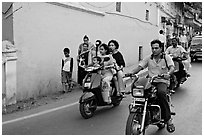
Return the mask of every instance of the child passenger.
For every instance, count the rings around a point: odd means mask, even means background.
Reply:
[[[93,60],[92,63],[93,61],[93,66],[96,67],[100,67],[101,59],[100,57],[96,56],[92,58],[94,59]]]

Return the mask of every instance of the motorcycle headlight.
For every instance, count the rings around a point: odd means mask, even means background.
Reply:
[[[136,87],[132,89],[132,96],[135,97],[140,97],[144,96],[144,86],[136,86]]]

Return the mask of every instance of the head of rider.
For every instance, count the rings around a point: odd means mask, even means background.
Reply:
[[[177,39],[176,38],[172,38],[172,45],[175,49],[176,48],[178,43],[177,44]]]

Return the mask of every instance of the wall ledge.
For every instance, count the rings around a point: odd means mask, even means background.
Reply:
[[[67,3],[67,4],[62,3],[58,2],[45,2],[47,3],[58,6],[71,9],[80,11],[90,13],[88,14],[92,14],[100,16],[105,16],[105,14],[101,12],[89,9],[88,9],[84,7],[80,7],[73,5]]]

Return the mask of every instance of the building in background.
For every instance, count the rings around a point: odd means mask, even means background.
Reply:
[[[107,43],[110,39],[116,39],[120,44],[120,50],[124,56],[127,66],[130,66],[136,64],[145,56],[151,53],[150,48],[150,41],[158,37],[158,33],[160,29],[164,30],[166,34],[178,33],[185,28],[184,23],[183,3],[165,2],[167,3],[159,2],[33,2],[17,2],[11,3],[3,2],[2,5],[2,19],[2,40],[9,40],[15,45],[17,53],[16,68],[12,75],[16,75],[16,82],[11,84],[16,84],[15,95],[16,100],[28,99],[28,98],[50,93],[61,91],[60,74],[62,51],[64,47],[69,47],[71,51],[71,56],[74,57],[74,66],[73,77],[76,81],[76,73],[77,69],[76,65],[77,49],[85,34],[89,36],[91,42],[95,44],[95,40],[99,39],[103,42]]]

